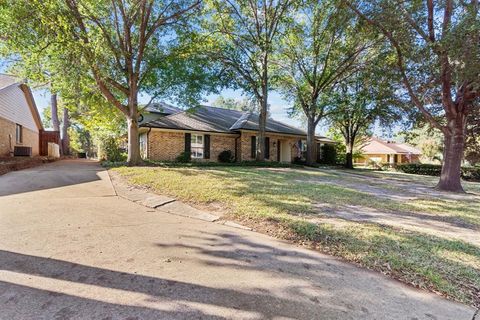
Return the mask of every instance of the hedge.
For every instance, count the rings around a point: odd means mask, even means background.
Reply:
[[[433,164],[401,164],[396,166],[396,169],[400,171],[405,173],[414,174],[434,176],[440,176],[442,166]],[[461,175],[464,180],[471,181],[476,181],[480,182],[480,167],[462,167]]]
[[[321,146],[321,157],[319,163],[322,164],[330,165],[334,165],[338,162],[336,162],[337,158],[337,151],[335,145],[325,144]]]

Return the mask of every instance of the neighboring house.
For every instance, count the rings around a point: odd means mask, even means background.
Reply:
[[[39,154],[39,133],[44,130],[41,121],[31,90],[26,84],[13,77],[8,75],[0,74],[0,157],[8,156],[14,153],[24,155],[28,154],[35,156]]]
[[[230,150],[235,157],[236,161],[248,161],[255,160],[258,131],[258,114],[213,107],[201,106],[187,112],[163,103],[153,105],[145,109],[140,118],[140,144],[143,157],[153,160],[174,160],[184,151],[190,152],[192,160],[209,161],[218,161],[219,154],[225,150]],[[296,157],[304,159],[306,148],[306,132],[302,130],[268,118],[266,128],[266,161],[292,162]],[[334,142],[324,137],[316,136],[316,147],[317,159],[320,158],[320,145]]]
[[[363,156],[355,162],[359,164],[363,164],[367,165],[373,162],[377,164],[390,164],[409,163],[418,162],[421,154],[421,151],[412,146],[405,143],[398,143],[391,141],[385,141],[373,136],[361,150]]]

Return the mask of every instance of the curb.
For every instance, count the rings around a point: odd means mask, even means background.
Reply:
[[[253,229],[228,220],[221,220],[221,217],[202,210],[197,209],[185,203],[164,195],[158,195],[127,184],[116,174],[112,174],[108,169],[110,180],[115,191],[118,196],[130,201],[155,210],[159,212],[177,215],[180,216],[224,225],[230,227],[251,231]]]

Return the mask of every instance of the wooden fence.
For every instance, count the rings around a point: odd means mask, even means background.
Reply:
[[[48,154],[48,143],[51,142],[60,145],[60,132],[58,131],[50,131],[40,130],[39,135],[39,141],[40,145],[39,148],[39,152],[41,156],[47,156]]]

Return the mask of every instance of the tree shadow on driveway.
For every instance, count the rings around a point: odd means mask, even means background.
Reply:
[[[244,291],[232,289],[211,287],[197,284],[111,270],[59,260],[0,250],[0,302],[3,306],[1,318],[5,316],[9,319],[21,319],[28,318],[30,314],[49,319],[92,318],[109,319],[108,316],[114,315],[130,316],[134,319],[218,319],[231,318],[231,314],[237,314],[238,318],[271,319],[278,317],[287,318],[318,319],[322,314],[340,316],[343,312],[334,308],[315,308],[315,301],[304,301],[276,296],[267,291],[257,290]],[[112,302],[117,295],[125,295],[124,303]]]
[[[166,252],[177,253],[186,265],[195,267],[193,273],[198,272],[200,281],[180,280],[182,272],[174,275],[175,279],[162,276],[162,269],[152,269],[153,275],[124,272],[61,260],[0,250],[0,304],[2,308],[0,318],[11,319],[119,319],[335,319],[404,318],[408,315],[420,319],[431,319],[430,315],[448,319],[451,314],[458,314],[457,319],[468,319],[470,310],[462,305],[453,303],[384,278],[377,274],[356,268],[331,257],[288,246],[278,246],[281,242],[266,242],[238,232],[199,232],[189,235],[182,235],[177,243],[152,243],[159,252],[159,258]],[[190,254],[180,254],[186,251]]]

